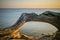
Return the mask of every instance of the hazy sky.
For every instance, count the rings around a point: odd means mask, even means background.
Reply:
[[[0,8],[60,8],[60,0],[0,0]]]

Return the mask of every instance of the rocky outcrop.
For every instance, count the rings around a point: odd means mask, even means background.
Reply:
[[[0,28],[0,37],[3,37],[4,35],[4,37],[8,35],[10,39],[10,37],[14,37],[12,36],[10,36],[18,32],[22,26],[25,22],[34,21],[45,22],[49,23],[53,25],[60,31],[60,13],[48,11],[47,11],[43,13],[39,15],[38,15],[34,13],[23,13],[20,18],[19,18],[15,24],[10,27],[4,28]]]

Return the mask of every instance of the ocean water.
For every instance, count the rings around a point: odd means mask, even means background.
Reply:
[[[60,12],[60,9],[58,8],[0,8],[0,26],[4,27],[8,27],[14,24],[18,19],[21,15],[23,13],[33,13],[40,14],[46,11],[51,11]]]
[[[40,14],[46,11],[49,11],[60,12],[60,8],[0,8],[0,27],[9,27],[13,25],[18,19],[21,15],[23,13],[35,13],[39,15]],[[22,26],[22,27],[20,31],[21,31],[21,33],[25,34],[34,35],[34,36],[38,35],[38,37],[41,33],[45,33],[48,34],[49,33],[50,34],[56,31],[57,29],[52,25],[47,23],[39,22],[28,22],[26,23]],[[31,23],[32,23],[32,24],[31,25]]]

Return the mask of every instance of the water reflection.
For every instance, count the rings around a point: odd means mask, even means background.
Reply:
[[[31,21],[33,22],[28,22],[24,24],[20,31],[23,35],[24,34],[36,37],[41,37],[43,35],[41,34],[48,35],[53,35],[53,32],[54,34],[57,30],[58,29],[54,26],[48,23],[42,22],[37,22]]]

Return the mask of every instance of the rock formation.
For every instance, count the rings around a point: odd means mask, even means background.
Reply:
[[[47,11],[43,13],[39,15],[38,15],[34,13],[23,13],[20,18],[19,18],[15,24],[10,27],[4,28],[0,28],[0,39],[3,40],[1,39],[6,39],[15,38],[19,36],[20,39],[22,37],[20,33],[18,32],[21,28],[23,24],[24,26],[24,23],[31,21],[34,21],[45,22],[49,23],[53,25],[58,29],[59,33],[59,34],[60,35],[60,17],[60,13],[48,11]],[[57,32],[56,34],[57,36],[58,37],[59,37],[59,38],[57,38],[55,39],[59,39],[60,36],[58,36],[57,34],[58,34]],[[15,35],[20,34],[17,36]]]

